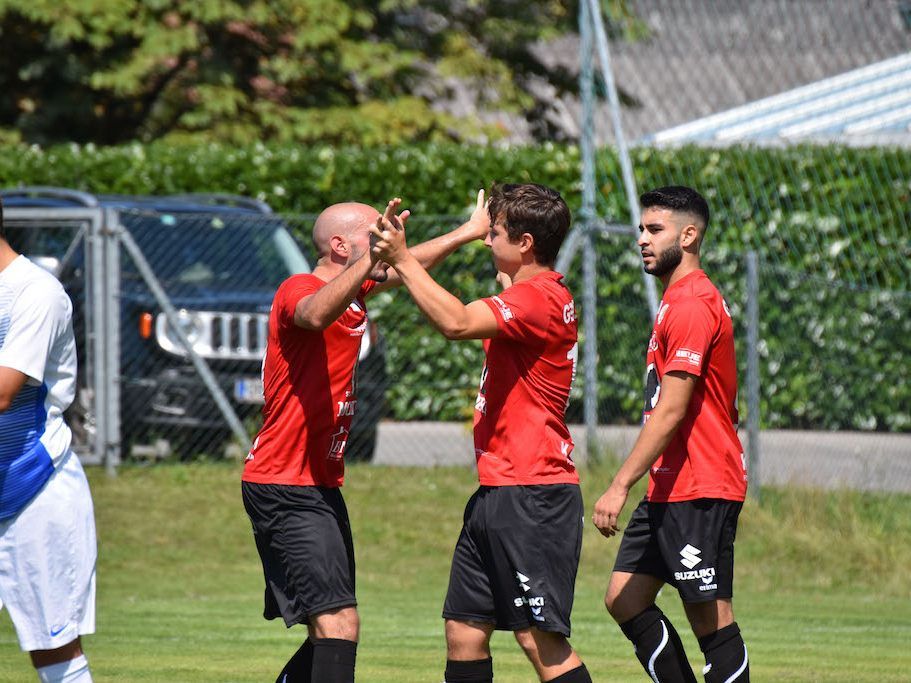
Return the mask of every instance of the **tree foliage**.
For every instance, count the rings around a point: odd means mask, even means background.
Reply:
[[[467,99],[481,107],[535,118],[547,104],[529,92],[532,79],[545,79],[557,94],[575,86],[568,74],[549,73],[534,53],[535,43],[574,28],[579,3],[570,0],[141,0],[0,0],[0,84],[6,96],[0,102],[0,139],[21,139],[42,144],[69,141],[114,144],[126,141],[192,137],[241,143],[257,140],[367,144],[446,139],[494,139],[508,132],[475,116],[458,116],[445,104]],[[626,18],[626,0],[608,0]]]

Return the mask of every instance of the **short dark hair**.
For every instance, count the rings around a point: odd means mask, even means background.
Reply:
[[[664,208],[676,212],[690,214],[702,220],[702,230],[708,227],[710,215],[708,204],[704,197],[695,190],[686,186],[666,186],[643,193],[640,197],[640,204],[643,209],[653,207]]]
[[[540,265],[553,266],[556,261],[557,255],[571,224],[571,212],[559,192],[546,186],[532,183],[523,184],[495,184],[491,190],[488,212],[491,222],[496,222],[501,216],[510,241],[515,242],[526,232],[534,238],[533,255]]]

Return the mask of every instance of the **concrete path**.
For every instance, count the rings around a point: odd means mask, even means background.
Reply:
[[[750,465],[751,481],[777,485],[788,484],[828,489],[847,488],[878,491],[911,492],[911,434],[892,434],[849,432],[824,432],[769,430],[760,434],[760,459]],[[377,451],[374,462],[379,464],[431,466],[461,464],[474,466],[471,426],[467,423],[425,422],[381,422],[379,430]],[[637,427],[599,427],[597,434],[600,448],[621,458],[627,455],[639,432]],[[586,441],[584,425],[572,425],[571,430],[576,446],[574,458],[580,463],[585,463]],[[745,433],[741,432],[742,441],[747,439]]]

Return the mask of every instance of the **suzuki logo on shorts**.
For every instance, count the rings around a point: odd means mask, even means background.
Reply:
[[[697,565],[703,560],[700,556],[701,550],[689,544],[680,550],[681,560],[681,564],[682,564],[689,569],[691,569]]]
[[[545,598],[542,596],[527,597],[523,596],[514,598],[514,604],[518,609],[528,604],[533,617],[537,621],[542,622],[546,621],[545,617],[542,614],[545,603]]]
[[[529,577],[528,577],[517,571],[516,576],[519,582],[522,589],[526,592],[530,590],[528,583],[530,581]]]

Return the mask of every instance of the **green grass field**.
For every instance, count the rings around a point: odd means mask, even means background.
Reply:
[[[123,468],[118,478],[108,479],[101,470],[90,470],[99,534],[98,633],[84,640],[96,681],[271,681],[303,638],[303,629],[261,619],[263,578],[239,495],[239,465],[222,463]],[[743,512],[737,544],[736,613],[749,649],[753,681],[909,681],[911,621],[911,497],[765,490],[761,507],[750,501]],[[414,469],[361,466],[350,467],[345,491],[355,535],[362,633],[357,666],[358,680],[367,683],[440,683],[445,657],[441,611],[451,551],[458,534],[463,506],[476,485],[475,472],[465,468]],[[646,681],[627,641],[603,609],[602,598],[618,542],[602,538],[589,524],[577,586],[572,641],[597,681]],[[0,614],[0,682],[36,680],[5,611]],[[495,680],[499,683],[535,681],[533,673],[509,633],[494,636]],[[677,624],[697,674],[703,662],[673,590],[664,590],[658,602]],[[609,467],[583,472],[587,514],[612,472]]]

